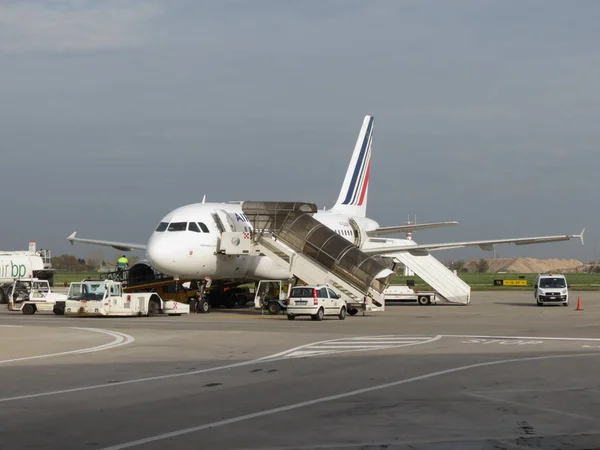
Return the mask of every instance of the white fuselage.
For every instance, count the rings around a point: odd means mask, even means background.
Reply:
[[[146,250],[148,262],[157,270],[165,274],[182,279],[226,279],[230,278],[243,279],[287,279],[293,276],[289,270],[266,256],[225,255],[217,252],[221,231],[249,231],[253,228],[247,217],[243,214],[241,205],[225,203],[198,203],[177,208],[165,216],[148,241]],[[378,223],[371,219],[358,217],[354,218],[324,210],[314,214],[314,218],[355,244],[360,247],[367,239],[365,231],[379,227]]]

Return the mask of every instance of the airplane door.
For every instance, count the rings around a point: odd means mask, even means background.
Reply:
[[[349,217],[348,221],[351,225],[352,231],[354,237],[353,244],[360,248],[361,246],[362,241],[361,236],[361,232],[360,228],[354,219],[350,218]]]
[[[217,210],[217,215],[223,227],[224,228],[220,231],[236,231],[235,223],[234,222],[231,216],[224,210]]]
[[[225,230],[223,223],[221,220],[221,219],[217,213],[211,213],[211,215],[214,221],[218,231],[220,233],[224,232]]]

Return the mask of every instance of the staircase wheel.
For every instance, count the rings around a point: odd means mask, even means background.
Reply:
[[[429,297],[427,296],[419,296],[418,299],[418,303],[421,305],[429,305],[431,302]]]

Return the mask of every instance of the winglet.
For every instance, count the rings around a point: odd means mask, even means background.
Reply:
[[[584,237],[585,228],[583,228],[580,234],[573,237],[579,237],[581,241],[583,247],[584,244],[584,242],[583,235]]]
[[[71,245],[75,245],[74,244],[75,237],[77,232],[73,232],[70,236],[67,237],[67,240],[70,241]]]

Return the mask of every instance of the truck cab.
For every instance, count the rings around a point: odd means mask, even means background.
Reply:
[[[539,274],[534,285],[534,296],[538,306],[542,306],[545,304],[561,304],[564,306],[568,306],[568,290],[569,286],[567,282],[566,277],[562,274],[555,274],[550,273],[546,274]]]

